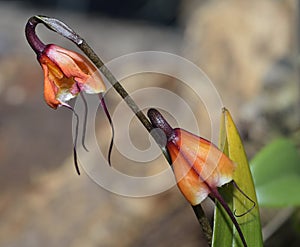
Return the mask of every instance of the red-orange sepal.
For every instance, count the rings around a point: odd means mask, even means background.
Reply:
[[[111,124],[111,120],[102,94],[100,94],[106,90],[105,85],[99,72],[95,66],[85,57],[77,53],[52,44],[46,45],[37,37],[35,30],[37,25],[42,22],[41,16],[35,16],[30,18],[26,24],[25,31],[26,38],[29,44],[36,54],[44,73],[44,98],[46,102],[50,107],[55,109],[59,106],[64,106],[73,111],[77,121],[76,120],[74,147],[74,162],[78,174],[80,174],[78,165],[76,148],[79,122],[79,117],[71,106],[66,103],[70,100],[75,97],[82,91],[91,94],[99,94],[101,105]],[[84,132],[82,142],[83,147],[87,150],[84,144]],[[82,94],[82,98],[85,103],[86,108],[87,104]],[[61,29],[67,28],[62,24]]]
[[[38,59],[44,71],[44,97],[47,104],[51,107],[55,109],[60,105],[66,104],[67,101],[77,96],[79,92],[83,91],[91,94],[103,92],[105,91],[105,86],[101,76],[96,67],[87,59],[83,56],[79,54],[65,49],[56,45],[51,44],[46,46],[44,50],[38,55]]]
[[[186,198],[192,205],[196,205],[202,202],[211,192],[211,188],[219,187],[231,181],[235,167],[235,164],[212,143],[205,139],[192,134],[182,129],[177,128],[172,130],[172,134],[168,139],[167,146],[173,165],[173,169],[178,186]]]
[[[154,127],[160,128],[166,135],[167,140],[166,147],[169,152],[175,177],[179,188],[185,197],[192,205],[196,205],[200,203],[217,188],[229,182],[233,179],[233,173],[236,165],[222,152],[213,144],[207,140],[182,129],[177,128],[173,129],[156,109],[149,109],[148,115]]]
[[[33,17],[28,20],[25,28],[25,32],[28,43],[35,52],[44,72],[44,97],[47,104],[51,107],[55,109],[59,106],[62,105],[68,106],[66,102],[75,97],[82,91],[91,94],[97,94],[105,91],[106,87],[100,74],[96,67],[85,57],[77,53],[52,44],[46,45],[39,39],[35,32],[36,25],[42,21],[38,17]]]

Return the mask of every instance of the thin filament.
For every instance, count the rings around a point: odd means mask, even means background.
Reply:
[[[256,203],[248,196],[241,190],[235,182],[233,179],[232,183],[233,181],[233,184],[238,191],[246,198],[253,203],[252,207],[245,212],[241,214],[236,214],[236,210],[235,208],[234,212],[235,217],[241,217],[247,214],[253,210],[253,209],[256,205]]]
[[[73,156],[75,168],[78,175],[80,175],[79,165],[78,165],[77,148],[78,131],[79,129],[79,117],[77,113],[75,111],[71,106],[67,104],[65,104],[61,105],[72,111],[76,119],[75,134],[73,150]]]
[[[87,102],[83,93],[80,93],[82,99],[84,103],[84,109],[85,107],[84,114],[84,119],[83,128],[82,141],[82,145],[84,149],[88,152],[89,151],[85,144],[86,129],[87,125],[88,108]]]
[[[114,134],[115,136],[114,126],[110,115],[105,102],[103,95],[101,93],[97,95],[99,95],[100,103],[101,107],[103,108],[104,112],[106,115],[110,125],[111,126],[111,130],[112,134],[110,143],[108,153],[108,162],[111,167],[111,155],[114,142]]]

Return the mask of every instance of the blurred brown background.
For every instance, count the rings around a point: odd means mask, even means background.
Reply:
[[[24,37],[24,25],[31,15],[42,14],[59,18],[77,30],[106,61],[128,53],[146,50],[156,50],[178,54],[197,64],[213,81],[226,107],[231,110],[242,134],[250,157],[254,155],[261,147],[277,136],[291,136],[299,129],[299,57],[298,2],[289,0],[245,1],[230,0],[224,1],[198,1],[194,0],[170,1],[83,1],[77,0],[33,1],[0,1],[0,194],[0,246],[46,246],[206,246],[199,226],[190,206],[186,202],[176,187],[159,195],[146,198],[126,198],[111,193],[101,188],[85,175],[78,177],[74,171],[72,157],[71,113],[64,109],[53,110],[48,108],[43,100],[42,71]],[[172,79],[163,77],[145,78],[147,85],[158,85],[170,89],[185,98],[193,97],[172,84]],[[70,43],[43,28],[37,28],[44,41],[61,44],[65,47],[75,49]],[[109,142],[109,126],[99,118],[99,133],[104,135],[104,144]],[[132,91],[139,89],[138,79],[134,78],[123,83]],[[118,96],[112,95],[110,100],[112,104],[120,101]],[[211,204],[206,202],[206,208],[211,213]],[[164,162],[162,157],[154,166]],[[201,106],[193,104],[195,111]],[[117,153],[113,160],[118,163]],[[205,133],[210,131],[203,127]]]

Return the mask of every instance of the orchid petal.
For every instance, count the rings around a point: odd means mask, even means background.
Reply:
[[[43,52],[38,57],[44,71],[44,83],[45,87],[44,90],[45,100],[50,107],[56,109],[58,105],[62,105],[78,95],[82,91],[91,94],[97,94],[106,90],[103,80],[98,70],[87,58],[77,53],[65,49],[56,45],[51,44],[46,46]]]

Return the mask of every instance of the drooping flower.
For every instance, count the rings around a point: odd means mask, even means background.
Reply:
[[[80,54],[63,48],[53,44],[45,45],[38,37],[35,32],[35,28],[38,23],[36,19],[32,18],[26,23],[25,33],[28,42],[37,55],[37,58],[43,69],[44,73],[44,97],[47,104],[54,109],[61,105],[66,105],[69,100],[75,97],[82,91],[91,94],[97,94],[105,91],[106,87],[100,74],[96,67],[86,58]]]
[[[219,193],[217,188],[233,180],[233,174],[236,166],[225,154],[209,141],[203,138],[197,136],[185,130],[178,128],[173,129],[158,111],[154,109],[150,109],[148,112],[148,116],[153,126],[162,130],[166,136],[166,147],[170,155],[172,163],[172,167],[179,189],[187,200],[194,206],[202,202],[205,198],[209,196],[218,200],[231,219],[237,230],[244,245],[247,246],[245,239],[238,223],[234,215],[226,202]],[[245,194],[241,191],[246,197],[250,200]]]
[[[38,54],[38,59],[44,71],[44,94],[45,100],[49,106],[55,109],[60,105],[64,104],[71,99],[77,96],[82,91],[91,94],[96,94],[105,91],[105,85],[100,74],[95,66],[91,64],[91,62],[83,56],[77,53],[65,49],[56,45],[51,44],[46,46],[42,53]]]
[[[233,173],[236,165],[222,152],[213,144],[207,140],[182,129],[177,128],[173,129],[166,121],[158,111],[154,109],[149,109],[148,115],[154,127],[162,129],[166,135],[167,139],[166,146],[171,158],[173,171],[179,188],[188,201],[193,205],[196,205],[202,202],[211,192],[213,188],[221,187],[223,185],[230,182],[233,178]]]
[[[211,188],[216,188],[230,182],[233,178],[233,172],[235,168],[235,164],[223,153],[214,145],[209,141],[184,130],[176,128],[174,129],[172,134],[168,141],[167,148],[173,162],[173,168],[175,176],[178,182],[178,186],[185,196],[188,201],[193,205],[196,205],[202,202],[211,192]]]
[[[59,106],[64,106],[73,111],[77,120],[75,137],[74,142],[74,161],[77,173],[80,174],[77,159],[77,154],[76,147],[79,122],[79,117],[71,106],[67,102],[82,92],[90,94],[99,94],[100,99],[100,103],[112,127],[112,133],[114,133],[111,119],[102,94],[106,89],[104,82],[98,70],[87,58],[80,54],[63,48],[59,46],[52,44],[45,45],[38,37],[36,34],[35,29],[39,21],[37,18],[33,17],[28,20],[25,29],[25,34],[29,44],[36,54],[44,73],[44,98],[46,102],[51,108],[55,109]],[[82,141],[83,147],[87,150],[84,144],[85,131],[84,130]],[[83,95],[82,95],[86,108],[87,112],[87,105]],[[112,138],[111,145],[112,147],[113,140]],[[86,118],[85,120],[84,127],[86,123]]]

